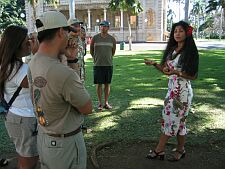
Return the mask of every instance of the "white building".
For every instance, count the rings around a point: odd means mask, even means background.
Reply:
[[[108,20],[110,23],[110,33],[115,37],[117,41],[128,41],[129,32],[128,27],[127,17],[130,17],[131,26],[132,30],[132,37],[133,41],[143,42],[146,41],[161,41],[165,40],[166,20],[166,14],[167,0],[140,0],[141,4],[143,8],[143,12],[136,16],[128,16],[127,12],[122,11],[119,9],[115,12],[111,11],[108,6],[110,0],[75,0],[75,9],[73,5],[73,8],[75,13],[75,17],[84,22],[86,26],[87,30],[87,36],[92,36],[98,32],[99,28],[99,23],[103,20]],[[51,4],[44,4],[43,0],[39,0],[38,8],[37,6],[36,10],[38,15],[44,11],[56,9],[65,14],[66,17],[69,18],[69,1],[71,0],[59,0],[59,4],[55,6]],[[30,5],[26,3],[26,14],[28,29],[30,30],[34,30],[33,26],[32,10]]]

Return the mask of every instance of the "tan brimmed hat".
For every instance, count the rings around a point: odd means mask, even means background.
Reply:
[[[68,21],[68,25],[78,24],[82,24],[84,23],[76,18],[72,18],[74,19],[69,19]]]
[[[60,12],[58,11],[49,11],[45,12],[36,19],[39,19],[40,20],[43,25],[44,26],[42,26],[38,28],[37,27],[37,32],[41,32],[42,31],[56,28],[67,27],[70,31],[74,31],[74,29],[68,25],[66,17]]]

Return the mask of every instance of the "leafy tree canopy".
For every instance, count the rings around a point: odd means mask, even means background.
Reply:
[[[127,11],[132,13],[133,14],[138,15],[141,11],[142,13],[143,9],[139,1],[137,0],[111,0],[109,4],[109,8],[113,10],[114,11],[119,10],[117,9],[122,9],[123,11]]]
[[[216,10],[221,7],[224,9],[225,7],[225,0],[209,0],[208,2],[208,6],[206,8],[206,12],[208,13],[212,11]]]
[[[0,3],[0,32],[3,32],[6,28],[8,26],[14,24],[14,25],[18,25],[25,26],[25,16],[23,19],[21,16],[22,13],[25,14],[25,4],[23,0],[1,0]]]

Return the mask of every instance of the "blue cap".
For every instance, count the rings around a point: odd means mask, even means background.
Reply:
[[[100,25],[101,26],[105,26],[109,27],[110,23],[107,21],[105,20],[101,22]]]

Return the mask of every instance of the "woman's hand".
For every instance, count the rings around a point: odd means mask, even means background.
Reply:
[[[147,59],[144,59],[144,63],[147,65],[154,65],[154,67],[157,63],[155,61]]]
[[[163,69],[163,73],[166,75],[171,75],[176,74],[176,70],[172,69],[168,68],[170,67],[165,66]]]

